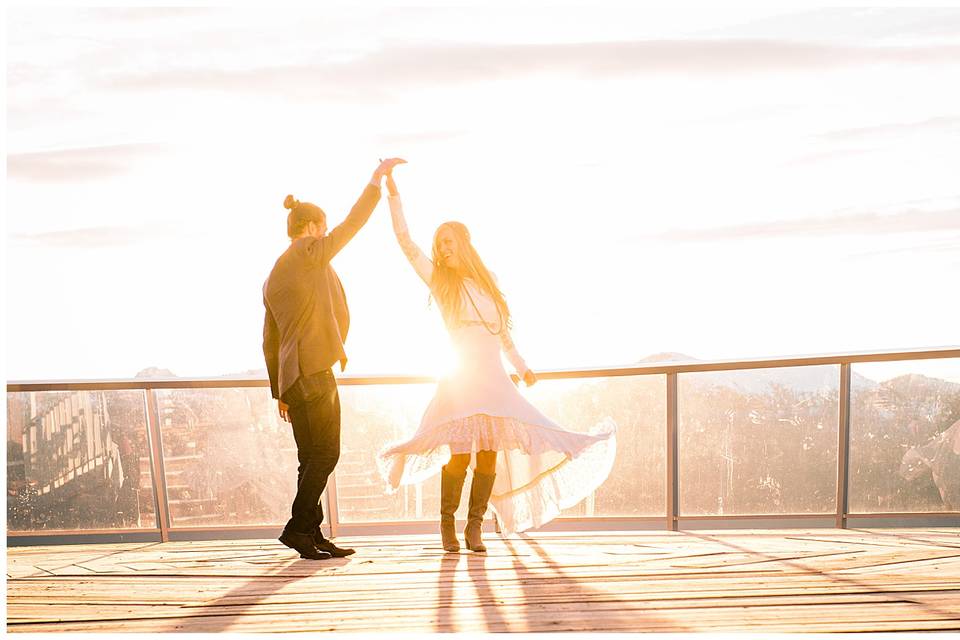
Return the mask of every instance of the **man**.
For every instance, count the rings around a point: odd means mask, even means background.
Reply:
[[[349,313],[342,285],[330,262],[368,220],[380,198],[380,181],[401,159],[389,159],[382,162],[345,220],[328,234],[325,214],[317,205],[299,202],[289,195],[283,204],[288,208],[287,231],[291,244],[276,262],[263,288],[265,314],[263,348],[273,397],[277,399],[281,418],[291,423],[298,451],[298,489],[291,509],[292,515],[279,540],[305,558],[320,559],[350,555],[355,550],[339,548],[323,536],[320,526],[323,516],[320,497],[339,458],[340,448],[340,403],[332,366],[338,361],[343,371],[347,360],[343,346],[349,327]]]

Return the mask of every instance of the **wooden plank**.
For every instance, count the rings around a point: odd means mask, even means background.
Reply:
[[[123,579],[97,582],[81,581],[73,583],[39,581],[12,585],[8,593],[8,602],[16,602],[22,598],[47,598],[54,597],[77,601],[93,599],[140,600],[145,596],[167,597],[171,594],[188,594],[189,601],[204,601],[214,597],[259,597],[272,594],[326,594],[333,583],[341,597],[368,597],[385,589],[384,582],[375,580],[322,582],[314,581],[289,583],[284,580],[258,580],[251,583],[246,581],[211,583],[204,580],[170,578],[167,582],[151,581],[148,591],[135,588],[143,584]],[[625,593],[679,594],[688,597],[719,590],[725,593],[789,593],[822,592],[855,593],[942,590],[958,589],[957,576],[920,577],[908,579],[874,579],[838,582],[827,576],[791,576],[785,579],[751,579],[732,582],[712,579],[682,580],[661,579],[656,581],[635,580],[628,576],[616,576],[606,580],[586,582],[592,590]],[[424,591],[449,589],[459,584],[470,584],[475,580],[472,576],[466,580],[454,576],[439,574],[434,577],[389,582],[389,592],[401,598],[408,592],[416,596]],[[577,581],[522,578],[518,576],[494,581],[481,576],[482,580],[501,589],[522,588],[530,591],[555,589]]]
[[[360,619],[375,620],[388,612],[390,618],[422,616],[422,606],[413,605],[384,610],[381,606],[371,606],[360,609],[341,607],[325,607],[310,603],[299,603],[295,605],[271,605],[260,607],[254,612],[244,606],[228,606],[199,611],[194,615],[186,616],[175,607],[87,607],[84,611],[66,610],[55,607],[52,616],[60,622],[94,622],[99,624],[149,618],[161,626],[171,619],[183,621],[214,616],[250,616],[283,615],[308,619],[333,618],[346,621]],[[590,603],[596,616],[611,612],[668,612],[679,621],[683,619],[699,619],[706,610],[712,615],[720,616],[725,609],[736,609],[739,613],[747,612],[743,619],[755,619],[755,603],[743,600],[730,600],[718,605],[707,603],[642,603]],[[556,602],[518,603],[494,601],[457,601],[449,604],[461,608],[493,608],[505,619],[520,619],[550,612],[551,616],[581,615],[590,612],[582,603]],[[904,606],[896,608],[893,601],[859,596],[828,603],[822,599],[776,599],[761,606],[793,613],[787,619],[800,619],[799,610],[815,606],[849,607],[855,605],[882,607],[887,610],[878,614],[892,618],[916,616],[915,607]],[[10,620],[20,624],[32,622],[46,622],[51,619],[32,617],[28,612],[15,609]],[[922,613],[930,619],[960,619],[956,613],[945,612],[934,615]]]
[[[688,610],[654,610],[644,607],[624,607],[614,604],[612,608],[599,611],[596,606],[558,610],[554,607],[541,611],[527,607],[518,610],[500,605],[479,607],[457,606],[447,619],[418,612],[391,611],[389,615],[373,616],[367,614],[332,616],[326,612],[314,615],[293,610],[255,615],[244,613],[158,620],[135,620],[108,622],[61,623],[55,627],[48,625],[18,625],[19,630],[42,631],[55,629],[69,631],[88,629],[92,631],[166,632],[175,631],[208,632],[228,631],[259,632],[334,631],[379,631],[398,629],[420,631],[594,631],[605,630],[628,631],[778,630],[813,628],[818,630],[871,631],[898,629],[960,629],[960,619],[946,615],[933,615],[924,611],[889,610],[879,604],[808,606],[796,608],[771,607],[748,610],[743,608]]]
[[[408,600],[423,601],[437,598],[438,594],[451,593],[458,587],[453,584],[419,585],[401,589],[390,589],[387,596],[382,596],[383,588],[365,584],[363,589],[351,588],[340,591],[334,596],[329,595],[327,590],[317,587],[313,590],[280,590],[276,591],[239,589],[218,591],[206,590],[179,597],[174,589],[168,589],[148,596],[103,592],[87,596],[79,603],[106,604],[168,602],[189,606],[205,606],[212,602],[234,602],[248,604],[272,602],[297,601],[305,598],[315,601],[335,600],[339,601],[380,599],[387,598],[400,602]],[[825,583],[796,585],[792,584],[757,587],[745,586],[738,589],[718,583],[687,589],[681,584],[675,584],[663,589],[644,588],[627,582],[590,586],[591,592],[598,597],[613,597],[643,599],[692,599],[716,597],[814,596],[836,594],[871,594],[894,595],[944,592],[955,593],[959,590],[954,581],[935,584],[915,584],[874,586],[849,584],[845,585],[832,585]],[[566,585],[527,583],[502,583],[495,583],[496,592],[506,598],[518,594],[531,598],[550,596],[560,590],[568,589]],[[25,603],[62,602],[72,594],[67,592],[35,594],[8,598],[8,605]]]

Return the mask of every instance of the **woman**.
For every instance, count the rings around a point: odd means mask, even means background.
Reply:
[[[608,475],[615,453],[615,427],[609,419],[596,434],[581,434],[563,430],[524,399],[505,371],[500,356],[501,348],[528,387],[538,380],[515,348],[509,332],[511,315],[501,290],[472,245],[467,228],[459,222],[445,222],[435,231],[431,261],[409,237],[396,184],[390,172],[386,173],[393,227],[400,247],[437,302],[459,357],[459,369],[441,381],[414,437],[381,453],[381,467],[391,487],[421,482],[441,469],[440,531],[445,551],[459,551],[454,520],[471,454],[476,456],[464,537],[468,550],[487,551],[481,540],[482,519],[490,502],[504,531],[522,531],[545,523],[595,490]]]

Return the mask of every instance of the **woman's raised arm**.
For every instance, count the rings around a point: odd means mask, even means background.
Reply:
[[[429,287],[433,270],[433,265],[420,248],[411,239],[403,213],[402,203],[391,171],[387,176],[388,198],[394,232],[401,249],[419,276]]]

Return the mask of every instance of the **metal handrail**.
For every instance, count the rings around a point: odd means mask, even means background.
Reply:
[[[930,359],[960,358],[960,345],[926,348],[851,352],[779,357],[647,363],[619,366],[545,370],[536,370],[539,379],[570,379],[739,370],[804,366]],[[221,376],[217,377],[181,377],[122,379],[8,381],[7,392],[74,390],[136,390],[157,389],[269,387],[269,379],[261,376]],[[438,381],[439,376],[400,374],[346,374],[337,376],[338,385],[427,384]]]

